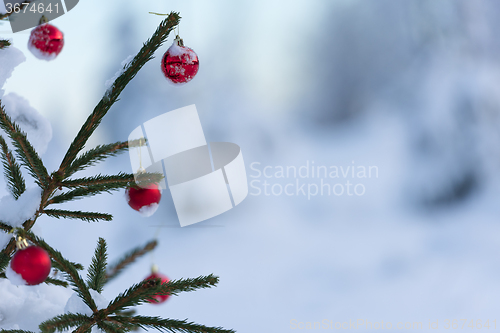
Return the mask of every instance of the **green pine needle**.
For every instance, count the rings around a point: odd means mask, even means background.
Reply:
[[[50,209],[46,209],[42,212],[47,215],[56,218],[60,219],[58,218],[79,219],[88,222],[98,222],[103,220],[106,221],[112,221],[112,215],[103,213],[88,212],[74,211],[60,210]]]
[[[43,164],[41,159],[31,144],[27,139],[26,134],[22,132],[18,125],[14,123],[5,111],[3,106],[0,103],[0,126],[8,135],[12,139],[14,146],[23,166],[25,166],[38,185],[42,188],[46,188],[49,180],[49,176],[45,167]]]
[[[74,314],[70,313],[66,314],[60,315],[45,321],[38,326],[42,333],[52,333],[56,331],[62,331],[70,329],[70,328],[85,325],[91,325],[92,319],[88,316],[81,314]]]
[[[26,185],[19,166],[14,157],[7,144],[2,136],[0,136],[0,155],[3,161],[4,170],[4,174],[7,180],[7,185],[10,191],[16,200],[17,200],[22,193],[26,190]]]
[[[151,251],[155,249],[158,243],[154,240],[149,242],[145,245],[134,249],[126,254],[117,262],[109,266],[107,271],[106,278],[106,283],[118,276],[121,271],[129,265],[136,261],[139,258]]]
[[[99,238],[98,245],[96,248],[95,253],[89,268],[87,278],[87,284],[88,288],[96,290],[99,293],[101,293],[106,280],[106,275],[107,255],[106,251],[107,249],[105,240],[103,238]]]
[[[99,162],[109,157],[115,156],[127,150],[131,146],[135,146],[140,140],[134,140],[130,146],[128,141],[122,142],[117,142],[109,144],[104,145],[100,145],[83,153],[73,161],[70,166],[66,169],[65,173],[65,177],[68,177],[78,171],[82,170]]]
[[[2,40],[4,39],[0,40],[0,49],[4,49],[10,46],[11,44],[9,40]]]
[[[114,316],[111,318],[119,322],[133,324],[136,328],[140,328],[146,330],[149,328],[153,328],[162,332],[166,332],[199,333],[235,333],[235,330],[229,330],[218,327],[208,327],[183,320],[163,319],[158,317],[140,316],[128,317]]]

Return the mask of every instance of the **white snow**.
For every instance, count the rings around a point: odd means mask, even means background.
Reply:
[[[26,59],[23,53],[12,45],[4,49],[0,50],[0,98],[2,98],[5,91],[1,89],[7,80],[11,75],[15,67],[25,61]],[[2,2],[3,6],[3,0]]]
[[[42,190],[38,187],[29,188],[16,200],[10,195],[0,198],[0,221],[11,226],[16,227],[20,226],[25,221],[33,217],[40,204]]]
[[[110,93],[116,79],[124,73],[127,69],[130,62],[134,57],[134,55],[129,55],[126,59],[121,62],[121,64],[122,68],[120,69],[115,73],[113,77],[105,82],[105,90],[106,88],[105,96],[109,96]]]
[[[153,203],[149,205],[141,207],[139,211],[141,215],[145,216],[143,217],[148,217],[153,215],[156,211],[158,209],[159,205],[158,203]]]
[[[7,267],[5,272],[6,276],[11,283],[16,286],[20,286],[27,285],[27,282],[23,279],[21,275],[12,270],[10,263]]]
[[[21,226],[23,222],[33,217],[40,204],[42,190],[38,187],[35,187],[29,188],[16,200],[10,194],[0,198],[0,221],[13,227],[17,227]],[[0,232],[0,249],[3,249],[9,241],[12,236],[4,232]]]
[[[6,94],[2,100],[5,107],[5,111],[8,113],[12,120],[16,122],[27,135],[28,139],[38,153],[41,155],[46,151],[48,144],[52,138],[52,128],[50,122],[34,108],[30,106],[29,101],[22,97],[14,93]]]
[[[43,52],[35,47],[31,42],[30,43],[29,41],[27,46],[30,52],[37,58],[43,60],[49,61],[54,60],[57,56],[58,55],[54,52],[50,53],[46,52]]]
[[[195,52],[191,49],[187,47],[182,47],[177,45],[175,41],[174,42],[167,51],[171,56],[179,56],[179,57],[185,54],[187,55],[188,64],[192,64],[195,60],[197,56]]]
[[[55,316],[63,313],[64,305],[72,292],[71,290],[57,286],[42,284],[35,286],[16,286],[6,279],[0,279],[0,329],[20,329],[38,332],[38,325],[42,322]]]

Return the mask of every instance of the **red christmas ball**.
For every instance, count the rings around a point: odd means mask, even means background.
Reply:
[[[162,71],[167,79],[176,84],[181,84],[186,83],[193,79],[197,73],[199,68],[199,62],[198,57],[192,49],[184,46],[182,40],[177,36],[172,45],[163,56],[161,64]]]
[[[162,303],[166,301],[170,296],[169,294],[156,294],[153,298],[148,300],[149,303],[156,304]],[[148,276],[145,280],[157,279],[160,278],[162,284],[167,283],[170,281],[168,277],[158,272],[153,272],[152,274]]]
[[[135,187],[131,187],[126,189],[126,196],[129,206],[133,209],[139,212],[145,216],[150,216],[157,210],[161,197],[161,192],[157,184],[151,184],[145,188]]]
[[[27,285],[36,285],[44,282],[49,275],[51,270],[51,260],[47,252],[39,246],[29,246],[26,248],[17,250],[10,262],[10,266],[13,271],[21,276],[23,280],[25,280]]]
[[[54,59],[61,51],[64,45],[64,41],[63,34],[59,29],[52,25],[46,23],[38,26],[32,30],[28,43],[28,47],[35,57],[45,60],[49,61]]]

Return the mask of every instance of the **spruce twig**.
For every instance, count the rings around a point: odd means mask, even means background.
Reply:
[[[134,174],[120,173],[119,174],[110,176],[108,175],[105,176],[100,174],[92,177],[88,177],[75,179],[68,179],[61,182],[60,185],[67,188],[82,187],[86,187],[94,185],[104,185],[111,186],[114,188],[126,188],[131,186],[135,184]],[[145,173],[137,175],[138,180],[141,185],[146,185],[149,183],[158,183],[164,178],[163,174],[159,173]]]
[[[79,219],[88,222],[98,222],[102,220],[107,221],[112,221],[112,215],[104,213],[88,212],[74,211],[60,210],[50,209],[46,209],[42,212],[47,215],[56,218],[60,219],[58,218]]]
[[[106,275],[106,283],[118,276],[121,271],[129,265],[136,261],[139,258],[151,251],[155,249],[158,243],[154,240],[149,242],[145,245],[134,249],[127,253],[117,262],[109,266]]]
[[[182,320],[164,319],[157,317],[141,316],[127,317],[115,316],[111,317],[121,323],[129,323],[139,328],[145,329],[152,328],[162,331],[177,332],[202,333],[235,333],[235,330],[229,330],[218,327],[209,327]]]
[[[141,145],[145,141],[138,139],[130,142],[127,141],[123,142],[117,142],[109,144],[104,145],[100,145],[87,151],[83,153],[74,160],[68,168],[66,168],[64,176],[67,177],[77,172],[95,164],[109,157],[115,156],[123,152],[129,148]]]
[[[0,222],[0,229],[8,233],[9,232],[12,230],[12,227],[2,222]]]
[[[92,196],[105,192],[107,193],[111,193],[111,191],[115,191],[123,188],[123,184],[111,183],[113,184],[106,184],[92,185],[85,187],[79,187],[73,190],[62,193],[53,197],[48,201],[48,205],[53,204],[61,203],[74,200]]]
[[[98,126],[112,105],[117,101],[120,94],[126,86],[135,76],[145,63],[152,59],[155,51],[164,43],[169,34],[178,23],[180,19],[178,13],[173,12],[163,21],[162,21],[153,35],[143,46],[131,62],[125,66],[125,70],[114,82],[105,94],[81,128],[79,132],[71,144],[59,168],[59,173],[65,175],[67,170],[75,160],[78,154],[84,147],[89,138]]]
[[[106,280],[106,274],[107,256],[106,249],[107,249],[105,240],[103,238],[99,238],[98,245],[96,248],[95,253],[89,268],[87,278],[87,284],[88,288],[93,289],[100,293],[102,292],[104,284]]]
[[[61,331],[69,329],[73,327],[89,324],[92,322],[92,319],[88,316],[81,314],[76,314],[68,313],[70,314],[65,314],[57,316],[51,319],[47,320],[43,322],[39,325],[40,330],[44,333],[52,333],[56,331],[56,330]]]
[[[4,270],[7,266],[9,263],[11,258],[10,255],[3,251],[1,252],[0,253],[0,271],[4,271]]]
[[[2,40],[4,39],[0,40],[0,49],[4,49],[10,46],[11,44],[9,40]]]
[[[63,271],[64,269],[59,263],[53,260],[52,261],[52,268],[56,269],[60,271]],[[83,265],[82,265],[78,263],[70,262],[71,265],[77,270],[82,270],[84,269]]]
[[[8,135],[11,138],[16,149],[16,152],[20,158],[23,165],[26,167],[37,183],[42,188],[46,188],[49,180],[49,175],[39,156],[33,147],[27,139],[26,134],[22,132],[18,125],[14,123],[5,111],[3,106],[0,103],[0,126]]]
[[[56,279],[48,277],[47,277],[44,283],[54,285],[65,287],[68,287],[68,283],[65,281],[63,281]]]
[[[26,190],[25,182],[21,172],[19,164],[17,163],[4,138],[0,134],[0,145],[1,151],[0,155],[3,160],[4,174],[7,180],[7,185],[9,190],[16,200],[17,200],[22,193]]]
[[[181,292],[186,292],[193,291],[197,289],[210,288],[214,286],[218,283],[218,277],[211,275],[205,276],[201,276],[197,278],[173,280],[167,283],[161,283],[161,279],[157,279],[145,280],[132,286],[124,292],[118,295],[109,305],[105,312],[109,314],[124,310],[126,308],[148,302],[153,298],[151,297],[158,294],[163,295],[167,294],[176,295]]]

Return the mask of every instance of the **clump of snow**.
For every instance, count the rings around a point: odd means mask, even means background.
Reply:
[[[52,128],[50,122],[35,109],[30,106],[29,101],[14,93],[8,93],[2,100],[5,106],[6,111],[14,122],[19,125],[22,130],[26,133],[28,139],[35,149],[40,155],[45,152],[52,137]]]
[[[160,204],[156,203],[149,204],[151,205],[141,207],[139,211],[143,216],[148,217],[154,214],[158,208]]]
[[[13,227],[17,227],[21,226],[23,222],[33,217],[40,205],[42,189],[38,187],[31,188],[28,188],[16,201],[10,194],[0,198],[0,221]],[[11,237],[10,235],[0,231],[0,249],[3,249],[7,244]]]
[[[44,52],[35,47],[31,42],[28,42],[28,48],[31,53],[37,58],[43,60],[49,61],[54,60],[57,56],[58,54],[54,52],[50,53],[46,52]]]
[[[78,313],[86,315],[91,315],[93,314],[92,310],[88,307],[78,295],[77,293],[73,293],[68,300],[64,309],[64,313]],[[99,293],[96,290],[90,289],[90,293],[95,302],[98,309],[103,309],[107,307],[110,302],[107,300]]]
[[[0,221],[14,227],[19,227],[25,221],[33,217],[40,205],[42,190],[38,187],[29,188],[16,200],[10,195],[0,198]]]
[[[193,63],[197,58],[197,56],[195,52],[191,49],[187,47],[177,45],[176,41],[174,41],[174,42],[167,51],[170,55],[175,57],[176,56],[180,57],[184,55],[186,55],[185,59],[187,62],[187,64],[193,64]]]
[[[9,264],[6,269],[5,274],[8,279],[12,284],[16,286],[20,286],[27,285],[27,282],[23,279],[21,275],[17,273],[13,270],[12,269]]]
[[[0,279],[0,329],[16,329],[29,330],[35,332],[39,331],[38,326],[40,323],[53,317],[62,314],[65,305],[72,292],[71,290],[57,286],[42,284],[35,286],[16,286],[5,279]]]
[[[129,55],[126,59],[121,62],[121,64],[122,68],[115,73],[113,77],[105,82],[105,90],[106,88],[105,96],[109,96],[114,85],[115,80],[120,76],[128,69],[129,65],[129,64],[134,57],[133,55]]]
[[[12,45],[8,47],[0,50],[0,98],[2,98],[5,91],[1,89],[7,80],[11,75],[15,67],[25,61],[26,59],[23,53]],[[1,2],[3,6],[3,2]]]

